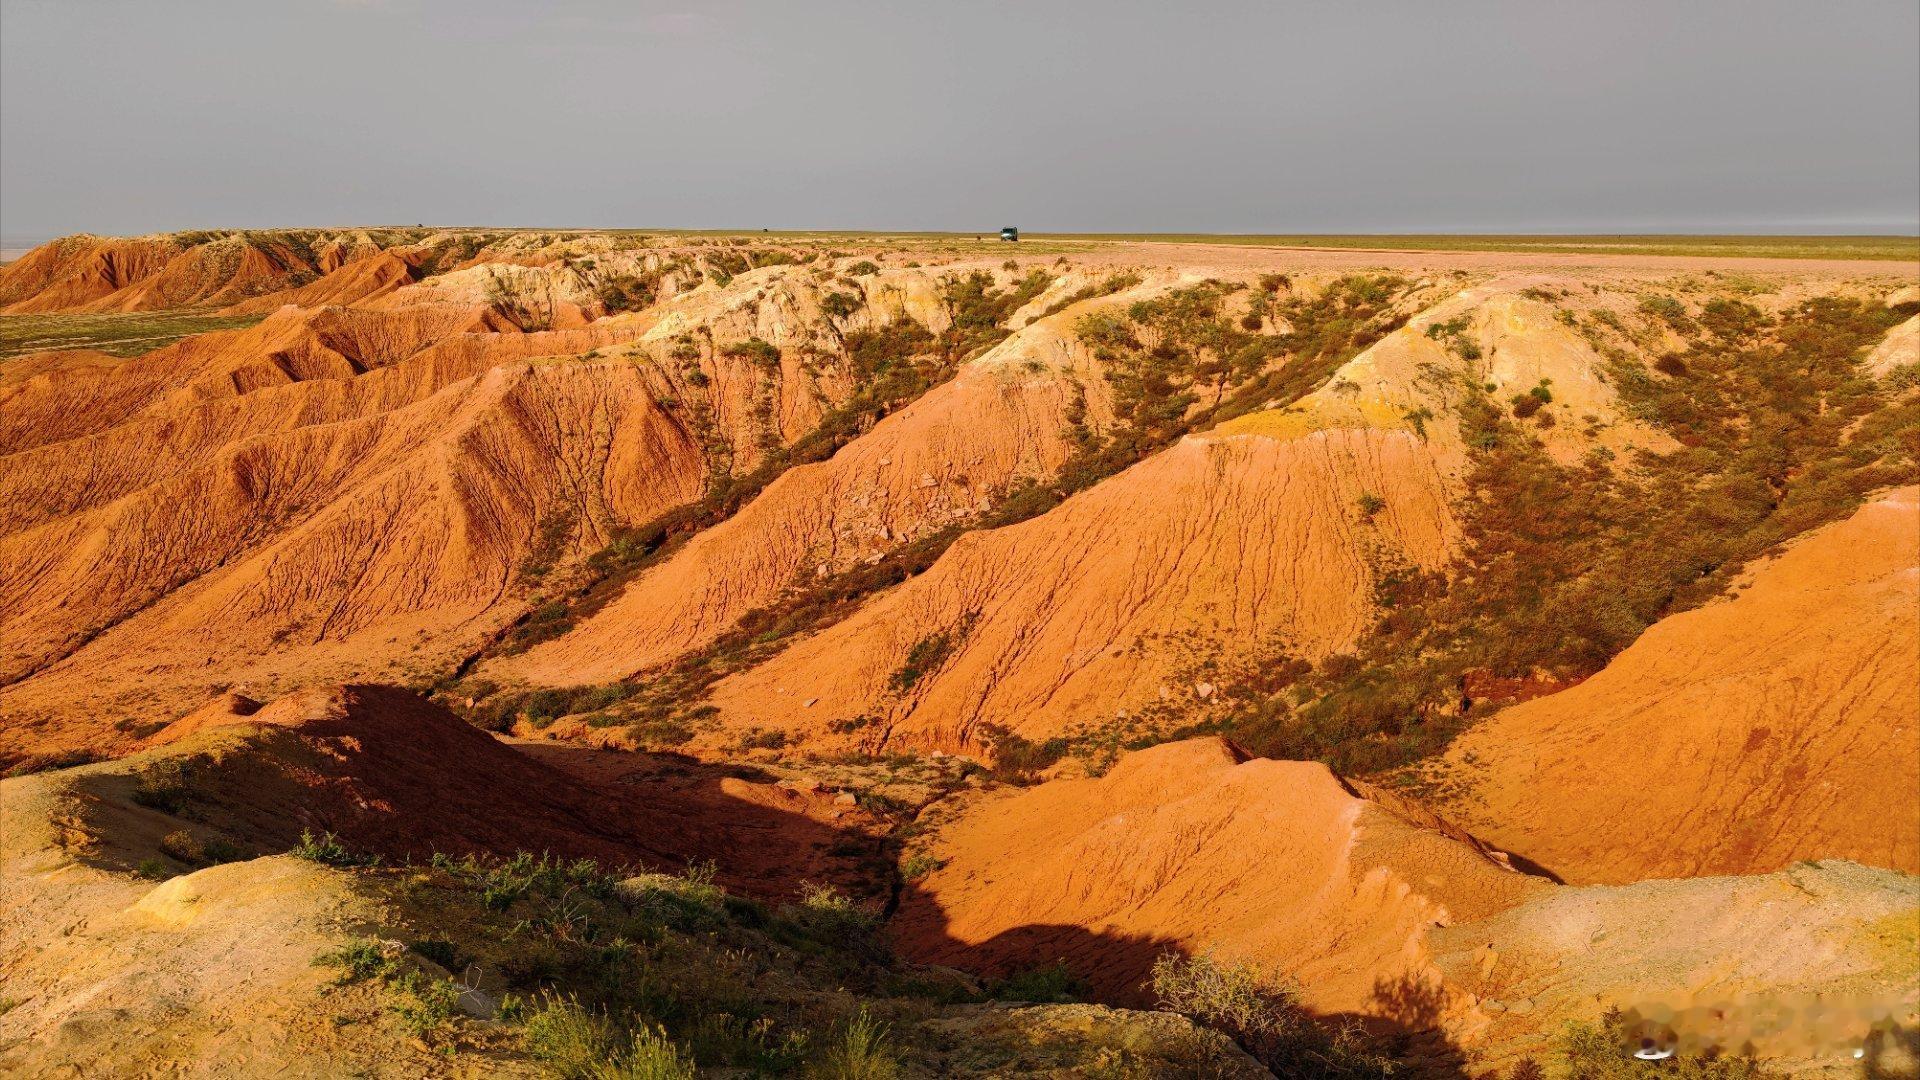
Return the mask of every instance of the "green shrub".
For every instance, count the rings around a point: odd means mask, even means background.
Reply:
[[[690,1080],[696,1075],[692,1064],[669,1039],[648,1024],[627,1031],[602,1012],[585,1008],[570,999],[548,998],[526,1021],[523,1034],[528,1051],[554,1071],[559,1080]]]
[[[755,336],[744,341],[727,345],[720,350],[722,356],[746,360],[761,367],[777,370],[781,363],[781,352],[779,348]]]
[[[809,1074],[822,1080],[892,1080],[901,1075],[900,1065],[890,1046],[888,1025],[872,1017],[863,1007],[841,1027],[838,1037],[823,1059]]]
[[[190,765],[183,762],[164,762],[141,774],[131,795],[132,801],[139,805],[171,815],[178,816],[192,798]]]
[[[377,862],[377,858],[356,856],[345,847],[330,830],[317,837],[309,830],[303,830],[299,842],[289,851],[291,855],[314,862],[336,867],[347,867],[371,865]]]
[[[396,971],[393,962],[376,939],[357,938],[338,949],[322,954],[314,959],[315,966],[327,966],[341,969],[335,984],[344,985],[365,981],[374,978],[383,978]]]
[[[1681,335],[1692,335],[1698,331],[1698,326],[1688,314],[1685,305],[1675,298],[1667,296],[1650,296],[1642,299],[1639,309],[1642,313],[1662,323]]]
[[[1298,993],[1290,987],[1269,984],[1243,965],[1218,962],[1208,955],[1191,958],[1168,952],[1154,962],[1150,987],[1163,1007],[1227,1034],[1277,1075],[1340,1078],[1385,1077],[1393,1071],[1393,1061],[1362,1047],[1357,1036],[1344,1029],[1330,1032],[1316,1024],[1298,1003]]]
[[[1657,1062],[1633,1057],[1623,1015],[1617,1010],[1609,1010],[1599,1026],[1570,1023],[1557,1045],[1566,1060],[1568,1080],[1769,1080],[1782,1075],[1747,1057],[1679,1055]]]
[[[946,861],[925,852],[914,852],[900,862],[900,875],[903,880],[910,881],[919,879],[940,869],[946,865]]]
[[[428,978],[417,972],[410,971],[398,977],[393,984],[402,996],[393,1006],[403,1028],[415,1036],[424,1039],[437,1032],[455,1017],[462,990],[449,980]]]
[[[1057,737],[1037,744],[999,725],[983,724],[980,728],[980,737],[990,752],[993,777],[1007,783],[1031,783],[1037,778],[1037,774],[1051,767],[1065,757],[1069,746],[1067,740]]]
[[[742,734],[737,741],[737,748],[741,750],[769,749],[776,750],[785,748],[789,742],[789,735],[782,731],[760,728],[752,728]]]
[[[236,861],[244,857],[241,851],[233,845],[223,840],[203,841],[188,830],[175,830],[162,838],[159,847],[164,854],[189,865],[204,866]]]
[[[880,926],[878,917],[832,885],[805,883],[798,903],[788,909],[789,916],[809,930],[844,944],[853,944],[869,937]]]
[[[903,693],[912,689],[924,676],[937,670],[950,656],[956,643],[956,634],[942,631],[928,636],[916,642],[909,650],[901,667],[891,674],[888,681],[889,688],[896,692]]]
[[[832,318],[841,319],[849,317],[860,309],[862,302],[858,296],[846,293],[834,292],[824,296],[820,302],[822,312]]]
[[[528,1052],[551,1068],[563,1080],[583,1080],[592,1076],[601,1064],[618,1057],[623,1048],[624,1036],[604,1013],[589,1010],[568,999],[549,999],[536,1007],[524,1025],[523,1036]]]
[[[1042,1003],[1067,1003],[1082,1000],[1086,993],[1085,983],[1070,971],[1062,961],[1052,965],[1015,972],[995,983],[988,990],[988,996],[997,1000]]]
[[[638,274],[617,274],[603,279],[596,290],[596,297],[609,313],[638,310],[651,306],[657,299],[661,275],[658,271],[648,271]]]
[[[459,965],[460,955],[455,945],[450,941],[443,939],[425,939],[413,943],[409,946],[412,951],[450,971],[456,970]]]

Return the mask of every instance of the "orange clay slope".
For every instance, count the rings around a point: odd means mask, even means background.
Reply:
[[[1107,724],[1126,724],[1141,711],[1163,705],[1205,709],[1210,665],[1256,663],[1270,650],[1314,660],[1351,648],[1377,617],[1372,594],[1381,575],[1402,567],[1439,568],[1458,549],[1453,511],[1466,462],[1455,411],[1463,378],[1510,394],[1551,376],[1567,421],[1544,434],[1553,453],[1574,460],[1592,446],[1659,446],[1660,437],[1618,415],[1591,346],[1543,304],[1489,285],[1446,297],[1347,363],[1322,388],[1290,406],[1259,411],[1187,439],[1024,523],[961,537],[927,573],[878,598],[851,618],[714,687],[723,723],[762,725],[829,742],[835,728],[865,743],[961,750],[980,745],[987,724],[1035,739]],[[1425,332],[1435,322],[1464,318],[1483,339],[1482,360],[1466,361]]]
[[[366,232],[287,231],[209,234],[205,238],[177,235],[119,238],[72,235],[41,246],[0,270],[0,313],[133,312],[192,306],[223,306],[309,282],[344,265],[350,259],[378,254],[382,248]],[[425,234],[412,234],[402,239],[414,240]]]
[[[203,844],[221,842],[246,855],[279,853],[295,845],[303,831],[335,833],[351,850],[397,861],[424,861],[434,855],[528,851],[566,858],[593,858],[606,865],[673,869],[710,860],[723,867],[719,876],[756,895],[790,896],[806,881],[852,881],[865,848],[846,843],[868,816],[833,804],[833,796],[715,774],[642,773],[610,784],[558,753],[528,754],[410,692],[386,686],[322,686],[262,704],[236,694],[221,695],[154,734],[142,750],[112,762],[8,780],[8,858],[24,858],[47,827],[14,813],[38,799],[29,789],[61,793],[66,854],[89,865],[125,870],[152,856],[175,868],[181,857],[157,844],[166,833],[184,829]]]
[[[56,368],[0,388],[7,452],[0,462],[0,710],[0,757],[123,750],[138,733],[228,686],[265,696],[332,680],[431,681],[536,603],[547,571],[560,576],[619,532],[700,498],[718,473],[742,474],[806,433],[855,390],[844,357],[821,349],[852,325],[940,314],[937,270],[891,272],[872,283],[874,303],[838,321],[820,309],[828,282],[804,267],[772,266],[573,330],[523,332],[494,307],[432,302],[394,308],[282,308],[253,329],[200,336],[120,365]],[[782,350],[776,363],[731,348],[755,337]]]
[[[578,628],[519,657],[502,658],[481,668],[482,675],[554,685],[606,682],[672,661],[733,629],[743,615],[817,579],[870,561],[943,527],[963,523],[990,508],[1011,484],[1052,477],[1075,449],[1067,419],[1077,408],[1092,432],[1108,427],[1105,386],[1096,361],[1070,331],[1074,319],[1156,293],[1166,287],[1164,280],[1083,302],[1030,322],[913,404],[889,416],[827,461],[792,468],[734,517],[700,534],[669,560],[644,574]],[[1069,272],[1027,306],[1031,313],[1047,309],[1084,282]],[[869,304],[885,303],[896,279],[883,274],[869,290]],[[928,322],[924,312],[902,312]]]
[[[885,1008],[872,983],[964,988],[964,976],[908,966],[841,918],[818,935],[745,898],[792,901],[804,882],[859,889],[882,849],[861,809],[833,805],[833,797],[706,772],[704,788],[688,789],[689,762],[666,765],[677,773],[597,784],[562,765],[539,764],[442,710],[390,687],[317,688],[261,707],[229,696],[163,732],[161,746],[114,761],[0,779],[0,926],[0,1075],[114,1077],[552,1077],[554,1069],[527,1049],[507,996],[586,993],[606,985],[604,957],[641,940],[658,947],[635,970],[681,1002],[713,1002],[685,1012],[691,1024],[750,998],[801,1032],[829,1030],[868,1001]],[[933,1004],[940,990],[920,992],[928,1007],[895,1021],[889,1053],[914,1054],[901,1076],[1052,1075],[1066,1063],[1124,1061],[1143,1075],[1271,1077],[1223,1036],[1169,1013],[1132,1013],[1091,1005]],[[374,955],[403,970],[394,978],[357,979],[344,962]],[[421,1024],[414,991],[444,985],[435,1014]],[[345,852],[300,840],[302,830],[334,830]],[[746,934],[763,928],[780,935],[777,954]],[[636,929],[633,939],[602,930],[613,917]],[[427,857],[477,851],[478,866]],[[340,865],[375,852],[389,857],[383,866]],[[687,876],[639,873],[645,865]]]
[[[1249,759],[1221,739],[1198,739],[1127,754],[1101,779],[1055,779],[1028,791],[983,797],[938,832],[925,852],[939,868],[910,884],[893,925],[903,950],[918,959],[1004,972],[1063,962],[1105,997],[1142,1001],[1152,961],[1165,954],[1207,955],[1298,986],[1303,1004],[1323,1016],[1356,1018],[1377,1032],[1409,1035],[1415,1056],[1449,1053],[1482,1068],[1545,1052],[1566,1021],[1595,1022],[1609,1004],[1680,1008],[1717,1002],[1806,1001],[1816,994],[1897,1017],[1913,1012],[1920,960],[1903,944],[1920,928],[1920,879],[1836,861],[1810,864],[1766,876],[1574,888],[1508,868],[1505,857],[1396,796],[1345,784],[1317,763]],[[1795,1069],[1822,1064],[1816,1049],[1778,1029],[1754,1048]]]
[[[1552,887],[1548,881],[1518,872],[1475,844],[1419,826],[1364,798],[1318,763],[1252,759],[1224,740],[1208,737],[1129,753],[1099,779],[1061,779],[977,806],[940,834],[932,849],[947,865],[915,883],[894,925],[904,943],[939,962],[1004,971],[1060,959],[1083,974],[1102,995],[1138,999],[1152,959],[1167,947],[1198,953],[1210,947],[1274,971],[1291,972],[1309,988],[1308,1003],[1327,1011],[1362,1010],[1373,998],[1376,982],[1394,983],[1423,973],[1422,939],[1429,926],[1484,917]]]
[[[370,938],[393,944],[435,934],[412,903],[417,881],[400,891],[287,852],[307,833],[333,833],[352,855],[423,867],[437,853],[509,858],[516,852],[598,861],[597,872],[681,869],[714,860],[719,880],[750,895],[786,899],[806,880],[858,888],[858,858],[872,856],[829,797],[711,775],[694,784],[669,778],[607,786],[535,760],[411,694],[388,687],[320,687],[261,706],[229,695],[159,733],[154,748],[113,761],[0,780],[0,982],[8,991],[0,1016],[0,1074],[15,1076],[496,1076],[545,1076],[519,1054],[475,1064],[492,1040],[464,1043],[456,1061],[388,1023],[395,1000],[384,992],[366,998],[365,1023],[338,1020],[363,993],[316,959]],[[465,963],[426,969],[433,978],[498,979],[495,973]],[[498,991],[465,1000],[489,1017]]]
[[[1647,878],[1770,872],[1801,859],[1837,857],[1920,873],[1920,520],[1920,490],[1909,486],[1867,504],[1847,520],[1819,529],[1751,571],[1732,598],[1660,621],[1597,675],[1576,687],[1508,709],[1456,740],[1444,761],[1446,812],[1488,842],[1520,854],[1572,882],[1629,882]]]

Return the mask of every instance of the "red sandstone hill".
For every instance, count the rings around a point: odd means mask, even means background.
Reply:
[[[1022,263],[882,248],[791,250],[701,239],[352,231],[57,241],[0,272],[0,309],[12,315],[221,309],[261,320],[124,359],[87,351],[23,357],[0,365],[0,761],[34,767],[116,758],[7,780],[7,841],[60,911],[129,911],[130,870],[179,829],[264,854],[315,828],[391,857],[526,848],[667,866],[708,858],[741,890],[788,895],[806,880],[870,881],[882,829],[928,798],[925,875],[901,885],[895,939],[919,957],[996,973],[1066,961],[1106,998],[1144,1002],[1144,973],[1163,952],[1213,953],[1299,985],[1306,1005],[1506,1062],[1609,1001],[1787,993],[1879,993],[1911,984],[1920,696],[1920,508],[1912,481],[1912,329],[1887,282],[1807,273],[1742,286],[1647,271],[1434,269],[1412,257],[1310,270],[1277,253],[1181,255],[1135,247]],[[1236,721],[1249,702],[1306,723],[1306,683],[1230,698],[1227,679],[1279,662],[1320,675],[1373,661],[1389,621],[1448,616],[1440,606],[1396,608],[1410,580],[1469,603],[1503,568],[1483,550],[1505,497],[1545,522],[1501,557],[1519,563],[1586,540],[1599,510],[1538,497],[1569,477],[1642,478],[1748,424],[1777,439],[1831,426],[1827,457],[1697,505],[1700,529],[1717,529],[1765,490],[1832,478],[1831,506],[1880,490],[1854,517],[1806,533],[1692,611],[1636,623],[1586,668],[1465,672],[1450,700],[1405,707],[1405,726],[1469,727],[1482,681],[1561,689],[1470,726],[1421,784],[1388,787],[1209,737],[1112,756],[1094,752]],[[947,754],[986,758],[1019,738],[1081,749],[1033,787],[991,783]],[[1711,417],[1781,337],[1819,361],[1745,382],[1816,383],[1817,394],[1754,395],[1750,415]],[[212,868],[127,918],[183,921],[201,887],[253,888],[252,870]],[[739,756],[875,785],[861,797],[733,775]],[[524,734],[564,713],[539,745],[489,736],[411,693],[378,683],[412,684]],[[183,819],[134,796],[188,773],[204,814]],[[647,742],[649,730],[688,754],[671,760],[584,748]],[[58,930],[50,913],[7,946],[17,961]],[[1717,583],[1715,554],[1670,594]],[[313,883],[263,861],[270,891]],[[1535,472],[1485,468],[1502,445]],[[1575,611],[1567,635],[1618,631]],[[1405,733],[1384,724],[1353,737],[1371,747]],[[1525,579],[1491,604],[1563,583]],[[63,879],[70,855],[106,877]]]
[[[1766,873],[1804,859],[1839,858],[1920,873],[1920,620],[1920,488],[1890,492],[1843,521],[1805,537],[1750,573],[1730,599],[1658,623],[1600,673],[1574,688],[1509,709],[1459,739],[1445,757],[1445,811],[1475,833],[1573,882],[1623,883],[1650,878]]]

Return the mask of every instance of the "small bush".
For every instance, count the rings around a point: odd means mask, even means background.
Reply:
[[[890,1080],[901,1075],[900,1065],[888,1042],[888,1025],[873,1018],[863,1007],[842,1028],[837,1040],[820,1063],[810,1074],[823,1080]]]
[[[1660,322],[1681,335],[1692,335],[1698,331],[1698,326],[1688,314],[1684,304],[1671,296],[1650,296],[1642,299],[1639,309],[1642,313]]]
[[[1691,1055],[1679,1055],[1657,1062],[1632,1057],[1625,1017],[1617,1010],[1609,1010],[1598,1027],[1582,1024],[1570,1024],[1560,1040],[1560,1048],[1566,1059],[1568,1080],[1769,1080],[1780,1075],[1750,1058]]]
[[[528,1051],[552,1069],[561,1080],[691,1080],[695,1075],[693,1067],[674,1044],[648,1025],[627,1032],[602,1012],[591,1011],[568,999],[549,999],[526,1021],[524,1035]]]
[[[900,873],[903,880],[911,881],[916,880],[940,869],[946,865],[946,861],[925,852],[916,852],[903,859],[900,865]]]
[[[427,939],[412,943],[410,948],[419,955],[450,971],[457,969],[460,957],[456,946],[450,941],[442,939]]]
[[[621,274],[609,276],[597,288],[596,295],[608,312],[613,313],[643,309],[653,304],[657,298],[661,275],[654,270],[641,274]]]
[[[983,724],[980,732],[990,749],[993,776],[1005,783],[1031,783],[1039,773],[1058,763],[1068,750],[1067,740],[1057,737],[1037,744],[1001,726]]]
[[[528,1052],[552,1068],[562,1080],[577,1080],[594,1076],[596,1067],[620,1054],[622,1038],[616,1026],[602,1013],[590,1011],[569,1000],[551,999],[538,1007],[525,1023],[523,1035]]]
[[[913,688],[924,676],[937,670],[950,656],[956,643],[954,634],[942,631],[923,638],[911,647],[900,668],[890,675],[888,683],[892,690],[903,693]]]
[[[375,860],[369,857],[356,856],[345,847],[330,830],[317,837],[309,830],[303,830],[299,843],[289,850],[289,854],[310,861],[336,867],[348,867],[374,864]]]
[[[1151,973],[1151,988],[1162,1006],[1225,1033],[1278,1075],[1338,1078],[1384,1077],[1391,1072],[1394,1063],[1359,1046],[1355,1037],[1345,1031],[1330,1032],[1316,1025],[1298,1004],[1297,993],[1291,987],[1271,985],[1244,965],[1219,962],[1207,955],[1189,959],[1170,952],[1156,960]]]
[[[242,857],[242,853],[231,844],[219,840],[203,841],[187,830],[176,830],[163,838],[159,846],[163,853],[184,863],[197,866],[211,865],[235,861]]]
[[[399,988],[404,996],[393,1007],[403,1027],[412,1034],[423,1039],[437,1031],[454,1018],[461,994],[460,989],[449,980],[427,978],[416,972],[409,972],[400,981]]]
[[[1068,1003],[1080,1000],[1086,992],[1085,984],[1060,961],[1049,966],[1016,972],[992,986],[988,991],[989,996],[997,1000],[1042,1003]]]
[[[833,292],[823,297],[820,302],[822,312],[832,318],[843,319],[857,312],[863,304],[860,298],[852,294]]]
[[[755,337],[742,342],[731,344],[721,349],[721,355],[730,358],[746,360],[763,368],[778,369],[781,362],[781,352],[779,348],[759,338]]]
[[[777,750],[785,748],[790,740],[788,734],[782,731],[760,728],[751,728],[740,736],[737,743],[738,750],[746,751],[760,749]]]
[[[342,969],[335,980],[337,985],[347,985],[390,975],[395,969],[392,960],[378,941],[370,938],[359,938],[336,950],[322,954],[314,959],[315,966],[327,966]]]
[[[630,736],[643,747],[650,749],[679,746],[691,741],[694,736],[693,730],[684,723],[669,719],[648,719],[631,723],[627,729]]]
[[[190,773],[183,763],[167,763],[141,775],[131,797],[136,804],[171,815],[178,816],[191,797]]]
[[[792,922],[808,933],[840,947],[858,949],[868,946],[880,922],[877,916],[831,885],[807,883],[802,885],[802,895],[798,902],[784,909],[783,914]]]

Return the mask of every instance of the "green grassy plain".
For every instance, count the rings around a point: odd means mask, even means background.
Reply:
[[[0,361],[43,350],[94,349],[121,357],[134,356],[170,344],[187,336],[218,330],[242,328],[259,323],[264,315],[222,316],[204,310],[182,309],[147,313],[20,315],[0,316]]]

